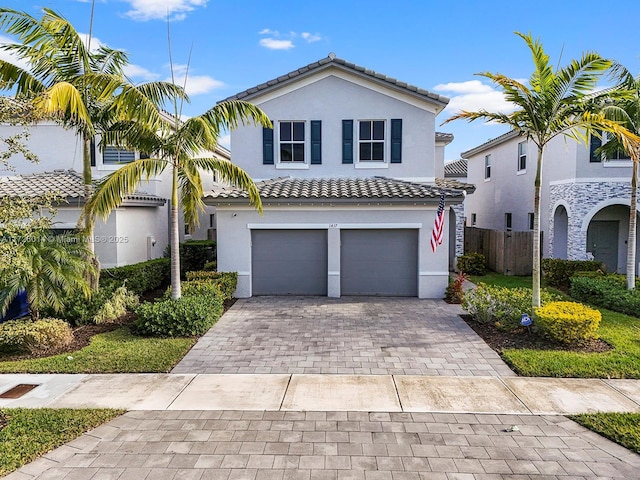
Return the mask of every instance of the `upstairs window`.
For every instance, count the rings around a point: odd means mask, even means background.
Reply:
[[[305,121],[283,121],[279,123],[279,138],[280,162],[285,163],[305,163]]]
[[[518,163],[517,168],[519,172],[525,171],[526,169],[527,153],[527,142],[521,142],[519,143],[518,144]]]
[[[507,231],[511,231],[512,229],[512,213],[508,213],[505,213],[505,230]]]
[[[359,121],[359,161],[364,162],[385,162],[385,121],[381,120],[366,120],[364,121]]]
[[[631,159],[624,149],[620,148],[616,150],[613,154],[606,154],[596,152],[602,145],[612,140],[613,137],[607,132],[598,131],[598,132],[590,135],[589,148],[590,158],[590,162],[594,163],[601,162],[604,160],[608,160],[627,161]]]
[[[491,156],[490,154],[485,156],[484,170],[485,174],[484,176],[485,180],[489,180],[491,177]]]
[[[135,159],[135,152],[114,146],[110,145],[107,145],[104,150],[103,155],[103,164],[124,164],[133,162]]]

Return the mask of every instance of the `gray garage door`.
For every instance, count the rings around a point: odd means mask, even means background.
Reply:
[[[341,295],[376,295],[399,296],[417,296],[418,270],[418,230],[400,229],[396,230],[341,230]]]
[[[252,230],[252,295],[327,295],[327,230]]]

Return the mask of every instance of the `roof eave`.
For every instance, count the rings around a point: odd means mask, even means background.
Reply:
[[[488,149],[499,145],[521,135],[522,134],[515,130],[511,130],[505,134],[501,135],[490,140],[482,144],[467,151],[461,153],[461,157],[468,160],[470,156],[476,155]]]

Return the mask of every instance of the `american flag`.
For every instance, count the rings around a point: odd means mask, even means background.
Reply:
[[[445,203],[445,193],[446,192],[442,191],[439,204],[436,215],[430,241],[432,252],[436,253],[437,247],[443,243],[443,229],[444,225]]]

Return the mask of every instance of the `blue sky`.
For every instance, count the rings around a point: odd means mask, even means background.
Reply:
[[[450,106],[438,117],[439,124],[458,109],[509,108],[488,81],[473,74],[484,71],[498,72],[514,78],[528,79],[533,64],[526,47],[513,31],[530,32],[541,40],[554,63],[564,65],[586,51],[594,51],[620,62],[637,75],[640,71],[640,45],[637,41],[637,27],[640,20],[640,1],[619,0],[609,3],[598,1],[540,0],[536,2],[488,1],[347,1],[325,0],[321,2],[237,0],[96,0],[93,34],[100,42],[128,51],[131,64],[128,72],[133,82],[168,79],[167,14],[169,10],[174,65],[180,74],[192,53],[187,87],[192,102],[183,109],[186,115],[201,114],[221,99],[325,57],[331,52],[344,59],[451,98]],[[88,32],[91,0],[3,0],[3,6],[25,11],[38,18],[42,7],[52,8],[70,19],[79,32]],[[460,153],[506,131],[505,127],[457,121],[437,129],[455,134],[455,141],[446,148],[446,160],[458,159]],[[11,40],[0,36],[0,43]]]

